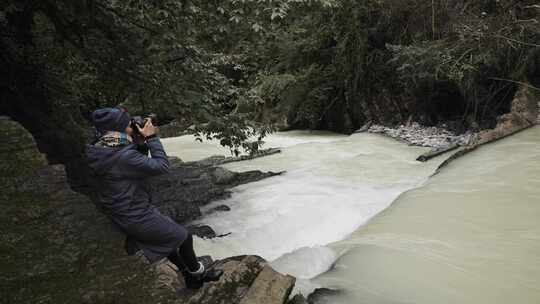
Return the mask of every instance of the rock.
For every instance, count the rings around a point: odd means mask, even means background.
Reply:
[[[180,281],[177,267],[167,259],[163,259],[155,263],[150,267],[157,277],[156,282],[157,287],[161,289],[165,289],[169,290],[172,294],[176,294],[177,291],[185,288],[185,284],[183,280]],[[138,256],[144,264],[148,262],[141,252]]]
[[[281,304],[286,303],[295,284],[295,278],[288,275],[283,275],[274,270],[269,266],[267,265],[259,274],[245,296],[240,302],[240,304]]]
[[[231,210],[231,208],[229,206],[225,205],[220,205],[212,209],[212,211],[217,211],[226,212]]]
[[[95,303],[111,303],[120,299],[132,303],[148,303],[152,302],[173,303],[175,299],[171,289],[165,290],[159,280],[160,275],[134,257],[128,257],[123,250],[124,237],[112,228],[109,219],[98,213],[94,205],[87,197],[71,190],[68,184],[65,168],[61,165],[48,165],[36,146],[30,134],[18,124],[8,119],[1,118],[0,125],[1,132],[8,132],[12,138],[2,137],[10,144],[3,146],[0,155],[0,164],[7,164],[15,169],[5,176],[13,180],[1,179],[0,184],[3,190],[6,182],[10,184],[16,181],[15,186],[8,191],[0,191],[0,201],[2,205],[0,216],[0,228],[2,232],[2,259],[0,259],[0,292],[3,302],[10,303],[72,302]],[[8,152],[16,145],[22,150]]]
[[[187,228],[190,233],[197,236],[201,238],[209,239],[217,237],[215,232],[210,226],[204,225],[195,225],[193,226],[188,226]]]
[[[31,134],[18,123],[5,116],[0,116],[0,172],[3,172],[0,176],[0,183],[5,184],[16,184],[18,179],[23,179],[28,176],[33,175],[35,171],[47,165],[46,157],[39,152],[37,145]]]
[[[287,304],[308,304],[307,299],[301,294],[296,294],[292,299],[287,302]]]
[[[217,167],[212,170],[211,174],[213,179],[216,184],[225,184],[229,183],[234,180],[235,176],[236,177],[235,173],[220,167]]]
[[[325,288],[317,288],[314,292],[309,295],[307,300],[309,304],[330,304],[335,302],[331,299],[342,292],[342,291]]]
[[[224,273],[218,282],[207,283],[195,293],[183,299],[186,303],[193,304],[238,304],[250,288],[251,285],[261,271],[266,265],[266,261],[259,257],[253,256],[245,256],[243,257],[236,257],[216,262],[213,266],[218,269],[222,269]]]
[[[202,162],[177,162],[171,163],[170,172],[167,174],[154,177],[147,180],[147,185],[152,197],[152,203],[157,206],[165,214],[180,223],[185,223],[195,219],[201,216],[200,206],[205,205],[214,200],[224,199],[230,196],[229,189],[238,185],[255,181],[280,174],[279,173],[255,171],[236,173],[223,168],[213,166],[214,162],[217,158],[213,158],[213,161],[205,160]]]
[[[184,291],[179,293],[181,297],[182,303],[197,304],[285,304],[294,286],[295,280],[293,277],[281,274],[272,269],[263,258],[255,256],[238,256],[215,262],[210,266],[217,269],[221,269],[225,272],[219,281],[205,284],[202,288],[196,291]]]

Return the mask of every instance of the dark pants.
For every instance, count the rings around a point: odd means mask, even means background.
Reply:
[[[174,264],[175,264],[180,271],[187,269],[189,271],[194,272],[199,269],[199,265],[193,246],[193,238],[191,233],[187,233],[187,237],[183,243],[172,253],[167,258]],[[125,245],[126,252],[130,255],[135,254],[139,249],[133,239],[129,237],[127,237]]]
[[[199,263],[195,254],[193,246],[193,238],[191,234],[192,233],[188,233],[186,240],[181,244],[177,250],[167,257],[171,262],[177,266],[179,270],[184,270],[186,267],[188,271],[192,272],[196,272],[199,268]]]

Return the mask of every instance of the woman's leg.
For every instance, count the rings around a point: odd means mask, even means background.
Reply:
[[[193,248],[193,238],[191,234],[188,234],[188,236],[184,242],[180,245],[177,251],[173,253],[168,257],[171,262],[174,263],[183,274],[185,283],[187,288],[194,289],[200,288],[204,282],[218,281],[223,273],[223,270],[211,270],[205,269],[204,265],[198,261]]]
[[[180,245],[178,249],[169,256],[169,260],[177,266],[180,271],[187,267],[187,270],[191,272],[196,272],[200,269],[200,265],[195,254],[193,246],[193,238],[189,232],[186,240]]]

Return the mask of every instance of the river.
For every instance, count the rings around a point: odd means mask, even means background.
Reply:
[[[210,254],[217,258],[240,254],[258,254],[270,261],[275,268],[298,277],[297,291],[307,293],[320,286],[342,290],[340,294],[328,300],[331,304],[385,303],[540,303],[540,128],[536,127],[478,150],[453,162],[439,173],[431,177],[444,156],[425,163],[416,162],[415,158],[427,149],[408,146],[378,135],[368,134],[343,135],[297,131],[274,134],[267,138],[266,147],[283,147],[283,153],[250,161],[227,164],[226,168],[237,171],[254,170],[287,171],[284,175],[236,187],[231,198],[211,205],[224,204],[231,206],[232,211],[209,214],[201,221],[212,226],[219,234],[232,233],[227,237],[210,240],[195,240],[199,254]],[[215,154],[226,154],[226,150],[211,142],[198,144],[189,136],[163,140],[167,151],[186,160],[196,160]]]

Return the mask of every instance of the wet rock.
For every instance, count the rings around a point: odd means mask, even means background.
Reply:
[[[247,293],[240,302],[240,304],[254,304],[258,303],[273,304],[282,304],[286,302],[295,284],[295,278],[288,275],[283,275],[274,270],[269,266],[267,265],[259,274],[251,286]]]
[[[301,294],[296,294],[292,299],[287,302],[287,304],[308,304],[307,299]]]
[[[329,304],[333,303],[333,302],[332,298],[342,293],[342,291],[325,288],[319,288],[309,295],[307,300],[309,304]]]
[[[187,228],[190,233],[197,236],[201,238],[209,239],[217,237],[215,232],[210,226],[204,225],[197,225],[195,226],[188,226]]]
[[[231,210],[231,208],[229,206],[225,205],[220,205],[212,209],[212,211],[217,211],[226,212]]]
[[[185,223],[195,219],[201,216],[200,206],[205,205],[212,201],[228,198],[230,195],[229,189],[238,185],[255,181],[280,174],[279,173],[254,171],[236,173],[223,168],[212,166],[218,158],[213,158],[212,162],[208,159],[202,162],[175,162],[171,164],[169,173],[151,178],[147,180],[147,187],[152,197],[152,203],[158,207],[160,211],[169,216],[176,221],[180,223]]]
[[[235,174],[234,173],[230,171],[220,167],[217,167],[212,170],[211,174],[213,179],[216,184],[225,184],[229,183],[234,180],[235,176]]]
[[[183,290],[178,292],[182,303],[197,304],[285,304],[294,285],[295,280],[293,277],[281,274],[272,269],[265,260],[257,256],[237,256],[214,262],[210,267],[223,270],[225,272],[218,282],[213,282],[205,284],[202,288],[196,291]]]
[[[222,269],[224,273],[218,282],[207,283],[199,290],[194,294],[183,299],[186,303],[193,304],[238,304],[246,294],[261,271],[266,265],[266,261],[259,257],[253,256],[246,256],[244,257],[232,258],[217,262],[212,266],[218,269]]]

